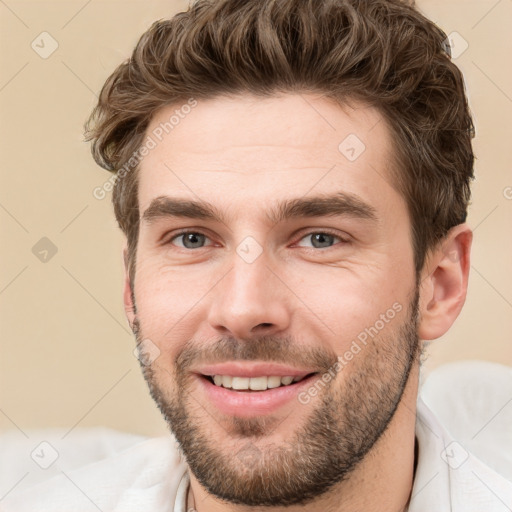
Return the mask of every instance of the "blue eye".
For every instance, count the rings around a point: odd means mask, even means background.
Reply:
[[[194,249],[201,248],[205,246],[205,241],[209,239],[203,234],[195,232],[184,232],[175,236],[168,242],[173,244],[186,249]],[[182,244],[174,244],[175,240],[180,240],[181,238]]]
[[[344,241],[340,237],[324,232],[314,232],[309,234],[302,238],[298,245],[303,247],[306,246],[300,243],[300,242],[309,238],[311,241],[312,247],[320,249],[324,248],[328,248],[335,244],[335,240]]]
[[[302,237],[296,245],[303,247],[307,247],[317,249],[327,249],[335,245],[340,242],[348,242],[339,236],[323,231],[318,232],[312,232]],[[189,231],[184,231],[177,234],[170,239],[168,243],[184,249],[190,249],[190,250],[203,248],[211,245],[211,240],[205,235],[199,232]],[[304,241],[309,239],[309,243]]]

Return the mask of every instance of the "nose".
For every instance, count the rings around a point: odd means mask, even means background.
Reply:
[[[270,335],[285,331],[289,327],[291,315],[290,300],[290,293],[284,284],[268,266],[263,254],[255,261],[248,263],[234,253],[232,268],[216,286],[208,316],[209,325],[223,336],[230,335],[239,339],[246,339],[259,335]]]

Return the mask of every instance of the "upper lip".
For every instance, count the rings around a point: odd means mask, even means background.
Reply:
[[[201,374],[206,376],[221,375],[240,377],[247,377],[249,378],[263,376],[278,376],[282,377],[286,376],[303,377],[312,373],[316,373],[314,369],[295,368],[290,366],[276,363],[258,363],[236,362],[225,362],[216,364],[204,365],[200,366],[196,371]]]

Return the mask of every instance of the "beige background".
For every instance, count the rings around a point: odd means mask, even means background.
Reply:
[[[2,154],[0,197],[1,247],[0,298],[1,343],[0,376],[0,430],[58,426],[70,428],[100,425],[147,435],[165,434],[166,427],[149,395],[133,352],[134,342],[123,313],[121,242],[108,195],[103,201],[93,198],[92,191],[110,177],[108,173],[96,167],[82,138],[82,125],[95,102],[95,94],[114,67],[129,54],[140,34],[154,21],[187,7],[186,1],[132,1],[28,2],[9,0],[0,3],[1,28],[0,135]],[[424,1],[418,5],[448,33],[457,31],[454,41],[456,51],[469,47],[455,60],[464,71],[477,129],[475,147],[478,158],[469,223],[476,230],[469,293],[464,311],[448,335],[430,345],[426,372],[447,361],[477,358],[512,365],[512,165],[512,92],[511,53],[512,1]],[[58,252],[42,263],[31,250],[44,236],[51,240]],[[51,48],[50,36],[38,36],[47,31],[58,43],[58,49],[45,60],[31,48],[32,40],[40,53]]]

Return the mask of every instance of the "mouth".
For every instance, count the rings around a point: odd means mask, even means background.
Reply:
[[[196,370],[195,375],[200,390],[206,400],[221,413],[230,417],[252,418],[266,416],[279,412],[285,405],[295,407],[299,411],[304,407],[299,399],[301,393],[314,384],[321,372],[270,363],[257,363],[249,364],[239,363],[226,363],[203,367]]]
[[[260,392],[283,387],[288,387],[316,375],[316,371],[303,375],[298,375],[294,376],[290,375],[285,376],[273,375],[268,376],[264,375],[252,377],[237,376],[229,375],[201,375],[207,380],[215,386],[240,392]]]

